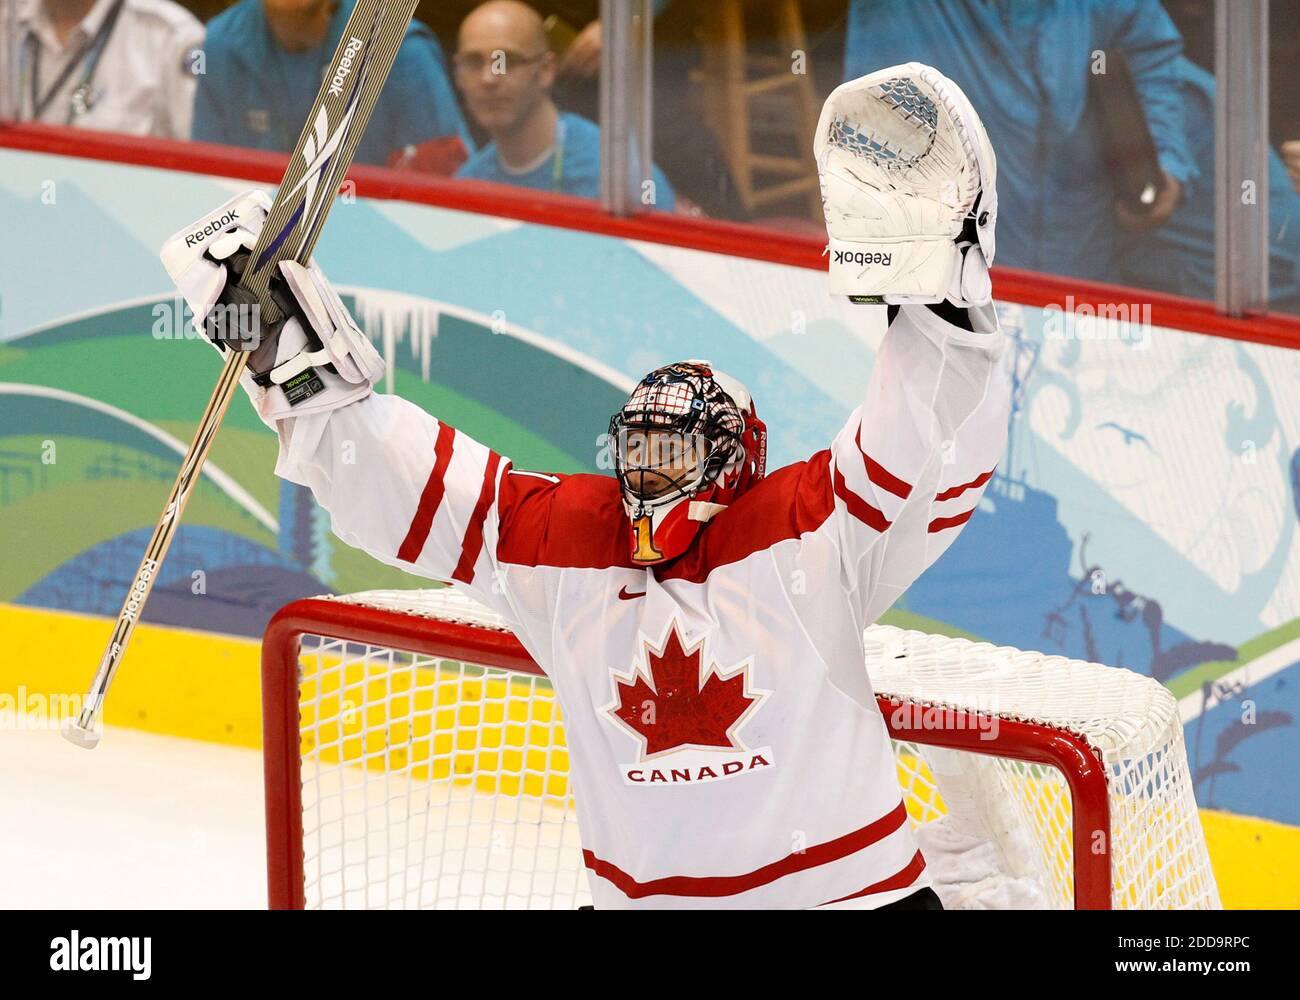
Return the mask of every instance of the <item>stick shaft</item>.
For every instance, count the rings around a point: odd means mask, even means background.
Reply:
[[[107,691],[112,682],[179,524],[186,505],[195,487],[213,441],[236,390],[248,359],[248,353],[232,351],[227,354],[226,361],[177,476],[160,520],[155,527],[128,592],[77,722],[78,728],[85,730],[92,728],[101,711]]]
[[[239,282],[258,297],[260,323],[272,324],[282,317],[269,293],[270,283],[282,260],[293,259],[305,264],[309,259],[413,15],[417,0],[357,0],[266,220]],[[197,486],[204,462],[246,367],[249,354],[229,350],[219,378],[136,573],[78,719],[64,732],[72,742],[92,748],[99,738],[93,733],[109,688],[120,665],[188,501]]]

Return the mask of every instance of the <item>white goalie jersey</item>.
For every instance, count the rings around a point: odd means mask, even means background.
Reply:
[[[458,586],[503,615],[553,683],[564,715],[585,862],[596,908],[881,906],[928,886],[929,877],[903,805],[888,735],[864,668],[863,633],[947,547],[973,513],[1005,444],[1010,394],[1001,334],[991,305],[970,310],[976,332],[955,328],[923,306],[902,306],[885,337],[865,397],[827,450],[770,474],[707,524],[683,557],[648,569],[630,563],[627,523],[616,478],[599,475],[552,475],[514,469],[510,461],[398,397],[372,394],[334,410],[280,420],[279,475],[312,488],[340,538],[395,566]]]

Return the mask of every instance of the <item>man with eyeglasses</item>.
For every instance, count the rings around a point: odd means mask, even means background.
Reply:
[[[532,8],[516,0],[489,0],[473,10],[460,25],[457,51],[453,58],[455,80],[474,119],[493,140],[465,163],[456,176],[592,198],[600,196],[600,134],[598,125],[578,115],[558,109],[551,96],[557,73],[556,59],[548,46],[542,19]],[[655,167],[640,200],[648,208],[672,211],[676,208],[676,193],[663,173]]]
[[[242,0],[209,22],[205,47],[206,73],[201,76],[195,100],[193,137],[197,140],[265,150],[291,151],[356,0]],[[467,150],[473,147],[445,71],[442,50],[431,31],[419,21],[412,21],[356,153],[356,162],[385,165],[400,157],[404,151],[446,137],[457,137]]]

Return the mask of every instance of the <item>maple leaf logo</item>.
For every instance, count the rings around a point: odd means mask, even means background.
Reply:
[[[616,678],[614,703],[608,711],[643,741],[643,759],[684,746],[725,749],[744,749],[732,734],[762,697],[762,693],[747,691],[745,666],[724,677],[713,667],[702,677],[701,650],[704,641],[687,651],[674,624],[661,652],[645,647],[649,678],[636,670],[630,678]]]

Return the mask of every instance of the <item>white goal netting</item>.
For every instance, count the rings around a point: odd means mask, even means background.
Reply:
[[[498,651],[514,641],[493,613],[451,590],[381,591],[297,603],[274,643],[268,630],[265,691],[284,687],[286,704],[267,709],[268,811],[272,904],[328,908],[572,908],[590,902],[568,783],[568,757],[560,711],[549,686],[517,647],[508,656]],[[875,625],[865,632],[867,668],[895,742],[899,781],[914,825],[956,821],[945,796],[995,844],[1007,873],[1036,881],[1048,906],[1109,905],[1126,908],[1216,907],[1220,905],[1196,809],[1175,700],[1158,682],[1123,669]]]

